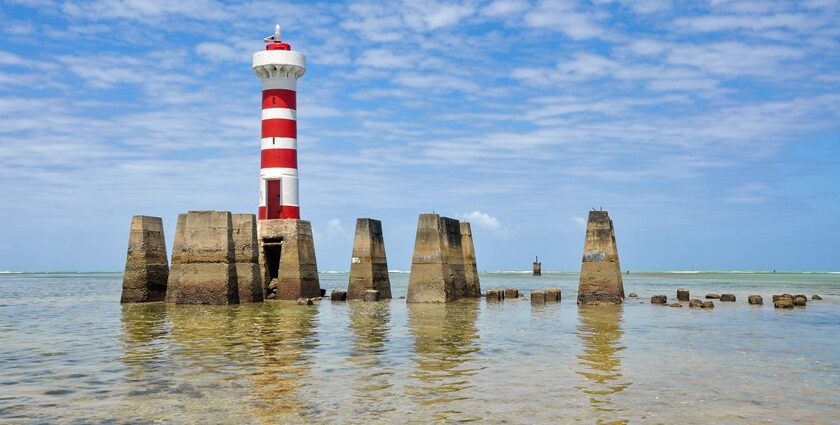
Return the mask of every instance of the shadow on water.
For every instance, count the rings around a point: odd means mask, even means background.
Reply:
[[[422,417],[432,417],[437,421],[460,421],[479,420],[482,418],[463,418],[463,412],[458,409],[458,404],[471,399],[464,391],[473,386],[469,378],[477,373],[478,366],[474,364],[476,359],[475,353],[480,350],[477,330],[475,323],[478,315],[479,303],[472,301],[453,303],[431,304],[412,303],[407,304],[409,329],[415,340],[413,361],[416,365],[410,376],[417,381],[416,386],[408,385],[408,394],[416,400],[422,411],[418,412]]]
[[[615,404],[613,397],[631,385],[622,378],[620,353],[625,347],[619,343],[623,333],[621,328],[622,316],[622,306],[579,306],[579,324],[576,332],[583,345],[583,352],[578,356],[579,366],[577,373],[585,378],[585,385],[576,387],[590,400],[590,405],[596,416],[596,424],[627,424],[628,420],[615,418],[616,414],[624,410]]]
[[[363,415],[375,412],[375,415],[395,410],[393,406],[383,404],[383,400],[394,397],[392,379],[394,372],[383,359],[388,341],[391,313],[390,301],[373,302],[352,301],[348,303],[349,315],[349,325],[353,338],[352,350],[349,356],[349,361],[358,372],[353,388],[353,409],[358,414]]]

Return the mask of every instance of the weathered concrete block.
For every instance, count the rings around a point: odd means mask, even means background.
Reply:
[[[779,297],[781,298],[774,299],[774,308],[788,309],[792,309],[794,306],[793,302],[793,298],[787,298]]]
[[[486,292],[486,298],[487,302],[497,302],[502,301],[504,295],[503,290],[499,289],[488,289]]]
[[[673,303],[669,305],[671,306],[670,307],[678,308],[682,307],[682,304],[678,303]]]
[[[720,297],[720,301],[723,302],[732,302],[736,301],[736,296],[733,294],[721,294]]]
[[[545,304],[545,293],[542,291],[532,291],[530,294],[530,300],[532,305],[535,304],[539,305],[541,304]]]
[[[651,299],[651,304],[666,304],[667,302],[667,296],[665,295],[653,295]]]
[[[639,296],[635,293],[631,293],[627,296],[630,298],[636,298]]]
[[[163,301],[165,297],[169,270],[162,220],[162,218],[138,215],[132,217],[129,238],[121,298],[121,303],[130,303]]]
[[[711,301],[705,301],[704,303],[703,301],[701,308],[706,309],[714,309],[715,307],[714,303]]]
[[[721,296],[718,294],[714,293],[710,293],[705,296],[706,299],[720,299]]]
[[[582,304],[622,304],[624,297],[624,292],[613,224],[606,211],[590,211],[589,214],[581,269],[577,303]]]
[[[762,296],[758,295],[752,295],[748,296],[748,303],[752,305],[763,305],[763,300]]]
[[[179,215],[172,258],[172,266],[167,287],[166,301],[178,304],[235,304],[239,302],[232,231],[232,218],[230,212],[222,211],[192,211]]]
[[[533,277],[534,276],[541,276],[541,261],[540,263],[538,258],[537,256],[535,260],[532,264]]]
[[[814,300],[821,300],[823,299],[820,295],[814,294],[811,299]]]
[[[690,297],[689,294],[689,290],[687,289],[678,289],[677,292],[677,299],[680,301],[688,301]]]
[[[411,303],[420,302],[448,302],[467,297],[466,279],[464,269],[463,252],[461,246],[460,224],[457,220],[441,217],[437,214],[421,214],[419,218],[408,288],[407,302]]]
[[[460,223],[461,245],[464,267],[466,291],[465,292],[465,297],[472,298],[479,298],[481,295],[480,282],[475,253],[473,236],[471,230],[471,226],[469,222],[463,221]]]
[[[326,289],[324,288],[320,288],[320,295],[322,298],[326,297]]]
[[[320,296],[320,288],[312,229],[310,222],[304,220],[290,219],[258,220],[259,259],[260,271],[264,282],[271,282],[273,278],[279,280],[274,293],[277,300],[295,300],[299,298],[316,298]]]
[[[232,235],[234,247],[234,255],[239,302],[244,303],[262,302],[264,298],[262,278],[259,271],[257,229],[257,220],[255,214],[232,214]]]
[[[790,298],[791,300],[793,299],[793,295],[785,293],[786,294],[774,295],[773,294],[772,299],[774,302],[780,299],[785,298]]]
[[[331,301],[346,301],[347,299],[347,292],[339,290],[333,290],[331,293]]]
[[[391,292],[383,233],[380,221],[368,218],[358,218],[356,224],[355,234],[347,293],[348,299],[364,299],[366,290],[378,290],[380,298],[386,299],[391,298]]]
[[[544,290],[545,302],[561,302],[561,290],[558,288],[548,288]]]
[[[804,295],[795,295],[793,298],[793,304],[796,306],[805,306],[807,303],[807,297]]]
[[[517,288],[507,288],[504,290],[503,297],[505,299],[515,299],[519,297],[519,292]]]
[[[692,308],[702,308],[704,302],[698,299],[693,299],[689,301],[689,307]]]
[[[363,299],[365,301],[372,301],[370,302],[379,301],[380,299],[380,292],[376,290],[366,290],[364,294]]]

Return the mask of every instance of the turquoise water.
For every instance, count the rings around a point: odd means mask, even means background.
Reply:
[[[311,307],[279,302],[248,306],[119,305],[121,274],[0,274],[0,422],[7,423],[414,423],[475,421],[487,423],[840,423],[840,273],[632,273],[625,277],[625,290],[641,297],[616,308],[575,306],[576,273],[547,273],[537,279],[526,273],[483,273],[481,287],[516,287],[523,291],[560,286],[564,299],[559,305],[533,306],[523,300],[500,303],[464,302],[447,305],[406,305],[404,301],[335,303],[324,301]],[[649,296],[661,293],[673,298],[678,287],[690,288],[695,299],[709,292],[737,294],[737,303],[717,303],[714,311],[649,305]],[[770,295],[783,292],[823,295],[824,299],[793,310],[773,310]],[[346,273],[325,273],[321,275],[323,288],[346,288]],[[405,296],[408,274],[391,273],[394,297]],[[746,295],[763,294],[767,306],[748,306]]]

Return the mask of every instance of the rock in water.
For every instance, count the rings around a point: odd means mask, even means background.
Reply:
[[[793,299],[793,296],[790,294],[785,293],[785,294],[778,295],[774,295],[773,294],[772,299],[774,302],[780,299],[784,298],[788,298]]]
[[[321,297],[325,297],[326,295],[326,289],[322,288],[321,287],[320,292]]]
[[[701,300],[697,299],[691,299],[689,303],[689,307],[694,308],[702,308],[703,303]]]
[[[297,305],[313,305],[314,303],[312,299],[310,298],[298,298],[296,301]]]
[[[736,301],[736,298],[734,294],[721,294],[720,297],[720,301],[725,302],[732,302]]]
[[[677,303],[673,303],[669,306],[672,307],[678,308],[683,306],[681,305],[683,304]]]
[[[498,302],[502,300],[503,295],[503,291],[500,289],[488,289],[486,292],[486,298],[487,302]]]
[[[781,297],[774,300],[774,306],[775,308],[786,309],[792,309],[794,305],[793,304],[793,299],[791,298],[783,298]]]
[[[714,309],[715,307],[714,303],[711,301],[705,301],[707,302],[703,302],[701,308],[706,309]]]
[[[705,296],[706,299],[720,299],[721,296],[718,294],[714,293],[710,293]]]
[[[813,296],[812,294],[812,300],[822,300],[823,298],[819,295],[814,294]]]
[[[631,293],[627,296],[630,298],[637,298],[637,294],[635,293]]]
[[[689,299],[689,290],[687,289],[678,289],[677,292],[677,299],[680,301],[688,301]]]
[[[558,288],[548,288],[544,290],[545,302],[561,302],[561,290]]]
[[[748,303],[752,305],[763,305],[763,298],[759,295],[750,295],[748,298]]]
[[[339,290],[333,290],[331,293],[331,301],[346,301],[347,299],[347,292]]]
[[[665,295],[654,295],[651,299],[651,304],[666,304],[667,302],[667,296]]]
[[[504,290],[504,294],[503,297],[505,299],[514,299],[519,297],[519,292],[517,288],[508,288]]]
[[[793,305],[796,306],[806,306],[807,302],[807,297],[803,295],[797,295],[793,297]]]

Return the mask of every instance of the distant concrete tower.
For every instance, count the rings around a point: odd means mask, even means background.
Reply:
[[[298,186],[296,104],[296,80],[305,74],[305,56],[299,52],[292,51],[290,45],[280,40],[280,26],[276,25],[274,35],[265,38],[266,50],[254,53],[252,69],[262,81],[262,121],[261,144],[260,199],[258,216],[260,220],[271,219],[300,219]]]

